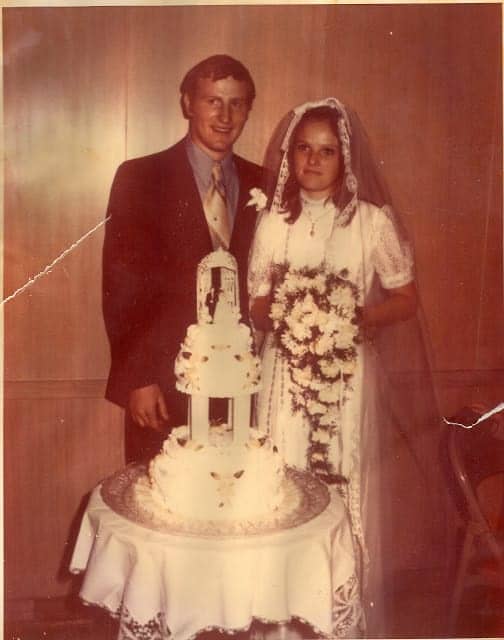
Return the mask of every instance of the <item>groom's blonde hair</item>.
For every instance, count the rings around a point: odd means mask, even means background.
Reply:
[[[239,61],[225,54],[216,54],[205,59],[197,64],[188,71],[184,77],[180,85],[181,99],[181,103],[185,118],[187,116],[186,111],[182,97],[187,94],[190,100],[194,97],[196,90],[198,79],[208,78],[215,81],[230,77],[247,84],[248,92],[248,107],[250,108],[256,95],[255,85],[248,69]]]

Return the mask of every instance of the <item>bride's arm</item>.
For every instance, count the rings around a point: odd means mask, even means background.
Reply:
[[[362,314],[362,319],[361,324],[364,329],[381,327],[386,325],[405,320],[413,316],[416,312],[418,302],[416,288],[413,282],[402,286],[386,290],[387,299],[378,304],[364,307]]]
[[[372,215],[371,234],[371,240],[373,247],[371,254],[371,262],[379,277],[385,297],[382,301],[372,305],[365,305],[362,311],[361,324],[365,333],[372,336],[374,329],[405,320],[415,315],[418,303],[417,294],[414,278],[414,264],[412,250],[409,242],[399,231],[393,212],[387,208],[379,209],[373,209],[369,210]]]
[[[258,331],[265,332],[272,330],[273,326],[271,318],[269,317],[271,305],[271,295],[270,294],[263,296],[259,296],[251,299],[250,308],[250,313],[253,325]]]
[[[272,298],[273,260],[274,242],[278,240],[279,234],[277,229],[278,223],[277,214],[273,215],[265,212],[261,217],[253,241],[249,260],[248,279],[249,304],[250,316],[256,336],[256,344],[259,349],[264,333],[273,328],[269,316]]]

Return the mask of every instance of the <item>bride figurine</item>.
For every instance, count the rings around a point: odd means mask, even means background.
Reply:
[[[383,599],[384,587],[383,568],[388,561],[383,544],[391,500],[382,484],[382,464],[393,464],[393,459],[384,459],[381,441],[385,425],[408,423],[412,426],[428,419],[422,407],[409,406],[408,394],[397,392],[386,367],[421,372],[426,370],[423,346],[415,317],[418,305],[412,249],[385,185],[372,158],[365,133],[358,118],[334,97],[297,107],[281,124],[275,140],[270,144],[272,173],[277,177],[260,220],[251,251],[248,279],[253,328],[265,335],[262,350],[262,388],[257,399],[257,423],[269,431],[287,464],[310,470],[327,483],[336,486],[346,502],[360,564],[368,633],[375,635],[387,633]],[[429,395],[426,411],[435,414],[435,402]],[[400,326],[401,339],[385,330]],[[419,462],[412,442],[407,442],[412,457]]]

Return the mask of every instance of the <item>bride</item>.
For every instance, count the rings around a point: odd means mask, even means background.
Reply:
[[[383,630],[384,618],[380,567],[384,560],[379,535],[385,511],[380,486],[380,427],[393,402],[384,403],[387,395],[381,393],[386,378],[381,369],[379,341],[382,327],[406,324],[416,314],[417,302],[412,251],[399,219],[391,207],[390,195],[371,157],[365,132],[357,117],[334,97],[297,107],[280,128],[280,152],[276,143],[269,145],[276,152],[275,183],[256,231],[249,264],[249,289],[253,327],[264,334],[262,349],[263,386],[257,401],[257,422],[269,430],[287,464],[311,470],[327,483],[336,486],[348,507],[357,555],[361,565],[368,632],[378,636]]]

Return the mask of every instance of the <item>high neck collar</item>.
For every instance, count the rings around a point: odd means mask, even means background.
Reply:
[[[300,192],[300,196],[303,207],[307,206],[312,209],[316,209],[320,210],[325,209],[334,209],[335,207],[332,197],[330,196],[320,199],[315,199],[309,196],[305,191],[301,189]]]

